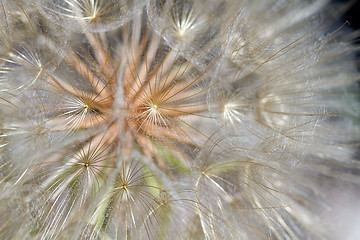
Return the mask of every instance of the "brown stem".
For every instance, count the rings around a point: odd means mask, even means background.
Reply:
[[[112,95],[112,93],[111,89],[109,89],[108,85],[106,85],[98,78],[97,78],[89,68],[88,65],[83,62],[74,52],[70,51],[69,51],[68,55],[64,59],[75,68],[77,72],[78,72],[84,77],[85,77],[99,95],[105,98],[107,96]]]
[[[102,40],[99,37],[97,33],[96,37],[94,33],[89,33],[89,31],[86,35],[87,39],[88,39],[90,44],[94,50],[96,57],[97,62],[98,62],[101,67],[101,69],[108,80],[109,79],[110,79],[114,71],[114,67],[110,58],[110,57],[104,48],[104,44]]]

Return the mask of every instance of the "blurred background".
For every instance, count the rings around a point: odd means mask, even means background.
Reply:
[[[333,0],[333,2],[343,3],[347,3],[351,4],[350,7],[349,11],[344,14],[343,19],[345,21],[349,21],[351,27],[355,29],[360,29],[360,0]]]

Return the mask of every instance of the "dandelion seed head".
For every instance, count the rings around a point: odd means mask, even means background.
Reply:
[[[20,0],[0,0],[0,186],[4,194],[0,198],[0,238],[9,239],[313,239],[344,239],[343,228],[332,224],[340,215],[330,211],[332,207],[342,208],[331,196],[344,194],[344,202],[359,195],[359,165],[358,160],[359,132],[358,93],[355,86],[359,78],[355,57],[359,47],[353,41],[359,35],[334,21],[342,12],[327,1],[271,0],[238,1],[228,0],[63,0],[24,1]]]
[[[113,29],[123,24],[139,12],[144,3],[143,1],[123,0],[115,1],[93,0],[67,0],[63,1],[49,0],[44,0],[39,2],[39,6],[43,6],[43,10],[50,15],[70,24],[74,24],[71,26],[79,30],[87,29],[84,31],[92,31],[101,32]]]

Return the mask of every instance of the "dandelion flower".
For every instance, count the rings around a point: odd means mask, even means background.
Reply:
[[[0,239],[357,239],[356,225],[360,190],[359,139],[359,74],[356,64],[358,32],[352,32],[346,24],[337,22],[350,5],[337,5],[326,0],[258,0],[250,1],[220,0],[43,0],[39,1],[0,0],[0,189]]]

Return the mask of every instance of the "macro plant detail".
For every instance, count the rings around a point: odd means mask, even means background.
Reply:
[[[358,153],[359,145],[359,74],[356,63],[358,33],[349,31],[346,24],[336,22],[350,5],[337,5],[326,0],[269,0],[240,1],[226,0],[44,0],[38,1],[0,0],[0,208],[0,239],[354,239],[353,222],[358,221],[356,210],[360,189]]]

